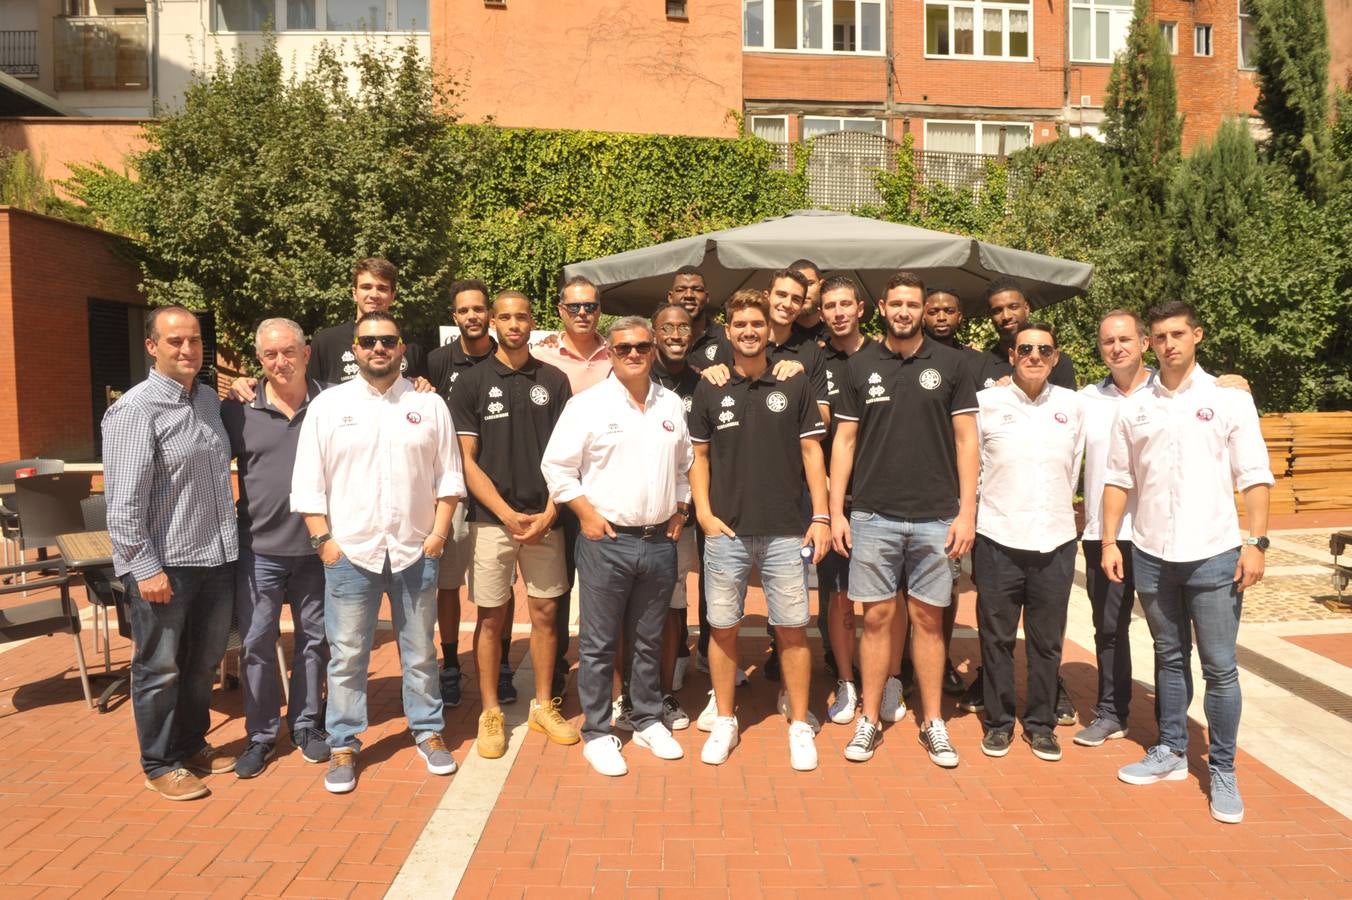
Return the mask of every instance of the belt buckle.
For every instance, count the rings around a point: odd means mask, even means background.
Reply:
[[[647,541],[652,540],[660,534],[662,529],[661,525],[654,524],[642,526],[641,539]]]

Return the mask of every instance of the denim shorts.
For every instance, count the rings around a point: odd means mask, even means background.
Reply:
[[[903,588],[909,597],[935,607],[949,607],[952,602],[952,570],[944,547],[953,519],[893,519],[870,511],[854,510],[849,514],[852,536],[849,581],[849,596],[852,601],[867,603],[891,599]]]
[[[810,618],[803,562],[800,552],[802,537],[797,535],[777,536],[745,536],[734,538],[720,535],[705,538],[704,568],[708,621],[713,628],[730,628],[742,621],[748,583],[753,567],[759,571],[767,603],[769,625],[779,627],[803,627]]]

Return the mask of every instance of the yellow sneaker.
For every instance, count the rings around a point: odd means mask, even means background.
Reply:
[[[580,733],[560,713],[561,698],[554,698],[548,706],[542,706],[535,700],[531,700],[528,721],[528,726],[531,730],[545,734],[549,740],[562,745],[574,745],[580,740]]]
[[[476,743],[477,751],[482,758],[489,759],[501,758],[505,754],[507,743],[504,725],[504,716],[499,708],[483,711],[479,719],[478,733]]]

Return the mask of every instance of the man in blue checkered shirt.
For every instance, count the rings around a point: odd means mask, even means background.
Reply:
[[[132,702],[146,787],[171,800],[192,800],[210,793],[197,776],[233,771],[234,761],[206,743],[214,668],[225,651],[231,617],[238,538],[230,476],[230,446],[215,392],[195,380],[204,362],[201,330],[195,315],[180,306],[165,306],[147,313],[145,347],[155,363],[146,380],[127,391],[106,413],[103,420],[103,449],[108,518],[115,570],[127,586],[133,637]]]

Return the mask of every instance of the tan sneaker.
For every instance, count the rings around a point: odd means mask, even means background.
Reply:
[[[483,711],[479,719],[478,732],[476,744],[479,755],[483,758],[490,759],[501,758],[505,753],[507,744],[504,725],[504,717],[501,709],[492,709]]]
[[[146,788],[156,791],[163,798],[172,801],[188,801],[207,796],[210,792],[206,785],[186,768],[178,768],[153,779],[147,778],[144,783]]]
[[[196,775],[220,774],[232,772],[235,768],[236,762],[236,757],[225,753],[218,749],[206,744],[196,753],[184,761],[184,767]]]
[[[528,726],[531,730],[545,734],[552,742],[563,745],[574,745],[580,740],[580,733],[559,712],[562,698],[554,698],[548,706],[542,706],[535,700],[531,700],[528,718]]]

